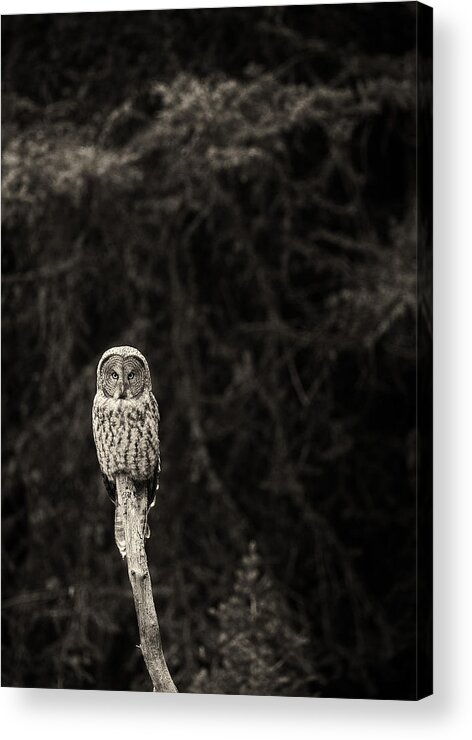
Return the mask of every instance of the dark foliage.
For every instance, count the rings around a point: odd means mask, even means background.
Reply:
[[[255,543],[251,541],[248,554],[243,557],[241,566],[237,571],[233,592],[227,601],[211,612],[217,621],[219,628],[216,643],[212,652],[213,658],[208,669],[202,669],[192,686],[192,690],[201,693],[212,693],[303,696],[310,692],[310,682],[320,677],[309,674],[313,669],[313,658],[309,653],[309,640],[300,625],[295,629],[293,623],[294,615],[276,590],[270,578],[261,571],[261,562]]]
[[[149,690],[136,639],[136,620],[126,572],[113,541],[113,509],[102,486],[91,433],[90,415],[98,357],[109,345],[135,344],[148,357],[161,410],[162,480],[149,554],[167,660],[179,690],[412,698],[415,678],[415,219],[415,3],[3,17],[3,397],[3,684],[21,686]]]

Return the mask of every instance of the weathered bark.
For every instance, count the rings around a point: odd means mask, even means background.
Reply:
[[[141,651],[153,685],[153,690],[157,692],[177,692],[176,688],[168,669],[162,648],[159,625],[153,597],[152,588],[145,549],[145,534],[147,503],[147,495],[141,495],[132,481],[125,474],[116,478],[117,495],[122,504],[123,510],[127,560],[129,577],[132,588],[139,629]]]

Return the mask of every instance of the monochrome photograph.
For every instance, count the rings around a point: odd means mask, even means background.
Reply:
[[[418,2],[360,3],[6,15],[2,16],[2,683],[3,687],[299,697],[416,700],[432,694],[432,351],[433,345],[432,242],[432,9]]]

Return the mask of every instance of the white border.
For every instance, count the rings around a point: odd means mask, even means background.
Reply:
[[[204,0],[197,2],[190,0],[177,1],[141,0],[135,3],[131,3],[124,0],[85,0],[73,0],[67,3],[59,0],[3,0],[1,10],[2,14],[38,13],[91,12],[97,12],[111,10],[123,11],[128,10],[176,9],[197,8],[244,7],[259,6],[308,5],[317,4],[307,0],[290,1],[274,0],[270,2],[262,0],[258,2],[254,0],[236,0],[232,2],[225,0]],[[326,4],[347,4],[332,0],[327,0]],[[354,4],[365,0],[352,0]],[[450,5],[454,4],[458,0],[451,0]],[[397,0],[382,0],[386,2],[393,2]]]
[[[84,736],[119,739],[140,737],[236,740],[312,738],[322,740],[386,740],[402,738],[457,739],[472,737],[472,572],[472,262],[471,147],[472,134],[471,105],[472,47],[471,0],[435,0],[435,123],[435,697],[418,703],[238,697],[172,696],[124,693],[1,689],[0,694],[1,725],[9,737],[20,738],[83,740]],[[289,3],[279,2],[144,2],[132,4],[118,0],[83,0],[68,3],[49,0],[3,0],[1,14],[166,8],[241,6]]]

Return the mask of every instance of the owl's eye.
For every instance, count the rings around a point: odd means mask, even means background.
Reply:
[[[117,371],[113,371],[112,374],[112,378],[115,380],[117,380],[119,376],[117,375],[119,374],[115,372]]]
[[[130,380],[134,379],[135,375],[135,373],[134,372],[130,372],[128,375],[128,379]]]

